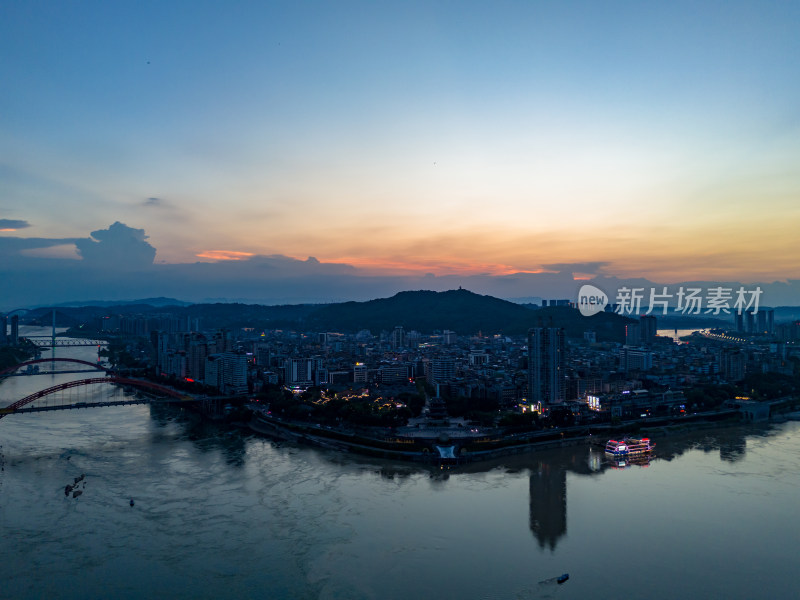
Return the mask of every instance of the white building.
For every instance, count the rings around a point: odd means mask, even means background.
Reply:
[[[204,384],[218,388],[224,394],[234,395],[241,394],[248,392],[247,379],[247,359],[246,355],[228,352],[209,355],[206,360],[205,377]]]

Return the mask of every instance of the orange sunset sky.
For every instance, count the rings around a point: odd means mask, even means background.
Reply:
[[[5,5],[0,23],[2,94],[0,237],[78,238],[118,220],[145,231],[157,252],[155,263],[242,260],[265,254],[354,265],[367,274],[549,272],[558,264],[594,262],[601,273],[666,282],[697,279],[768,281],[800,277],[800,41],[798,5],[789,3],[478,3],[50,3]],[[72,244],[27,250],[29,256],[79,258]]]

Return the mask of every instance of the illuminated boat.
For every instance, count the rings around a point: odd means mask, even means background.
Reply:
[[[607,442],[605,450],[606,454],[616,457],[625,456],[623,457],[645,455],[651,452],[654,448],[655,444],[651,443],[649,438],[637,438],[627,437],[620,441],[610,440]]]

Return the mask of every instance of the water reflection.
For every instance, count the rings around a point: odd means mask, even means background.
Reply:
[[[537,469],[530,475],[530,518],[529,525],[541,548],[548,546],[551,550],[555,550],[557,541],[567,533],[567,500],[566,469],[540,462]]]
[[[577,446],[554,449],[545,449],[527,454],[504,457],[461,466],[440,468],[420,465],[405,465],[322,450],[307,448],[307,452],[318,452],[329,461],[339,464],[370,464],[383,480],[407,480],[417,473],[427,473],[433,490],[445,490],[452,478],[461,474],[472,475],[488,474],[500,470],[510,475],[528,473],[529,528],[540,548],[554,552],[567,533],[567,476],[585,478],[600,477],[610,471],[645,468],[660,461],[670,461],[690,451],[699,449],[705,452],[718,452],[721,460],[733,463],[744,459],[747,449],[747,436],[768,434],[768,428],[734,425],[708,431],[662,432],[662,435],[650,434],[659,441],[653,455],[630,457],[609,457],[600,446]]]
[[[203,452],[219,451],[224,457],[227,464],[234,467],[243,467],[245,463],[246,447],[247,440],[255,435],[235,429],[203,419],[199,414],[186,409],[176,408],[167,404],[150,404],[150,417],[160,429],[165,429],[171,425],[180,425],[180,437],[189,441],[196,447]]]
[[[718,452],[721,460],[732,463],[743,460],[747,450],[747,436],[765,435],[769,428],[734,425],[713,430],[651,433],[652,437],[658,441],[655,452],[651,455],[631,457],[611,457],[605,454],[602,446],[589,446],[583,445],[554,449],[545,449],[527,454],[498,458],[471,464],[443,468],[411,464],[404,465],[360,456],[307,448],[300,450],[321,454],[327,461],[341,465],[366,464],[383,479],[400,481],[408,479],[417,473],[427,473],[432,490],[446,490],[452,478],[462,474],[480,475],[500,470],[509,474],[528,473],[529,527],[540,548],[554,552],[567,533],[567,477],[600,477],[608,471],[645,468],[659,461],[670,461],[692,450],[700,449],[707,453]]]
[[[746,453],[746,441],[743,437],[741,440],[733,440],[721,443],[719,451],[720,453],[720,458],[725,461],[733,463],[743,460]]]
[[[718,452],[721,460],[732,463],[739,462],[745,458],[747,449],[747,438],[770,435],[771,426],[762,424],[756,424],[747,426],[734,425],[727,428],[721,428],[710,431],[689,431],[664,438],[659,442],[656,455],[659,460],[670,461],[692,450],[701,450],[706,453]]]

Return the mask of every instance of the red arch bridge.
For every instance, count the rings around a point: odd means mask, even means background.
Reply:
[[[61,383],[36,392],[0,409],[0,419],[9,414],[71,409],[76,408],[108,406],[115,406],[161,402],[185,403],[194,402],[196,398],[164,386],[143,380],[111,375],[111,376],[88,378]],[[64,403],[63,398],[63,391],[107,384],[114,384],[123,388],[132,388],[144,392],[145,396],[138,394],[125,396],[121,399],[90,399],[75,402],[71,397]],[[57,396],[62,394],[62,402],[52,403],[46,401]],[[19,367],[28,363],[22,363]]]

